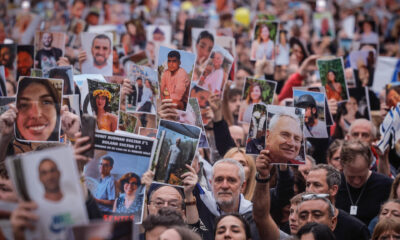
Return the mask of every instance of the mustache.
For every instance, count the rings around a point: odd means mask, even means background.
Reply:
[[[233,192],[231,191],[221,191],[217,192],[217,195],[226,194],[234,195],[233,194]]]

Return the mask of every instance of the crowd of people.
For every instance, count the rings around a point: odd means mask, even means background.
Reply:
[[[144,114],[156,112],[156,118],[177,122],[188,104],[189,97],[197,99],[199,109],[189,109],[201,117],[208,148],[197,147],[194,159],[182,176],[182,186],[155,184],[153,171],[148,170],[140,176],[131,170],[116,180],[112,173],[116,159],[103,155],[99,161],[99,182],[95,192],[81,179],[89,221],[116,221],[103,213],[143,215],[143,222],[114,228],[114,240],[133,230],[138,238],[149,240],[223,239],[244,240],[310,239],[365,240],[400,239],[400,146],[399,137],[400,115],[391,126],[395,132],[385,148],[380,145],[387,115],[400,113],[397,98],[392,96],[400,79],[400,2],[393,0],[328,0],[306,1],[277,0],[261,1],[239,0],[160,0],[156,1],[53,0],[0,0],[0,132],[0,219],[11,222],[11,229],[0,228],[0,239],[27,239],[26,231],[33,229],[46,209],[38,208],[38,203],[23,197],[14,187],[5,163],[7,158],[36,151],[47,151],[55,146],[68,145],[72,147],[80,175],[88,163],[98,157],[86,153],[94,144],[93,137],[82,127],[84,106],[80,106],[82,86],[52,72],[54,67],[73,67],[73,76],[84,74],[101,74],[109,82],[121,84],[119,107],[110,99],[115,96],[106,89],[96,89],[90,97],[97,120],[94,129],[115,132],[118,128],[118,117],[109,111],[110,105],[123,111],[133,106],[140,112],[140,127],[143,131],[157,128],[157,124]],[[169,181],[180,157],[186,152],[183,138],[176,138],[170,145],[167,158],[159,168],[166,170],[165,183]],[[125,63],[130,62],[157,70],[162,65],[166,70],[158,75],[158,85],[146,78],[129,79]],[[46,169],[38,172],[43,183],[59,182],[60,173],[55,163],[47,161]],[[296,99],[292,91],[297,87],[321,89],[326,97],[320,104],[309,93]],[[270,105],[260,108],[267,97],[261,79],[276,85]],[[339,57],[343,66],[332,65],[321,75],[318,61]],[[72,93],[79,97],[78,110],[60,103],[62,97]],[[196,53],[194,68],[188,73],[183,51]],[[172,49],[165,57],[165,64],[157,62],[160,45]],[[350,64],[352,52],[368,51],[364,58],[357,59],[355,67]],[[218,45],[221,36],[235,40],[230,48]],[[46,195],[66,200],[57,187],[57,193],[48,187]],[[54,75],[37,81],[35,73],[39,70]],[[289,105],[304,109],[302,119],[297,108],[293,113],[286,110]],[[3,202],[13,202],[16,207],[11,210],[1,206]],[[199,27],[203,29],[196,38],[192,38],[193,30]],[[364,94],[364,98],[353,95],[353,88]],[[340,67],[344,75],[344,82],[338,80]],[[246,88],[246,78],[256,79]],[[317,22],[317,14],[328,14]],[[54,79],[63,79],[63,84],[55,83]],[[138,126],[133,134],[140,134]]]

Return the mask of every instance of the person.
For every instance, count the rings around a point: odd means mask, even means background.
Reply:
[[[205,31],[200,32],[200,33],[196,41],[196,52],[197,56],[196,61],[196,67],[197,69],[196,74],[193,75],[199,76],[204,69],[207,61],[206,60],[208,59],[214,45],[214,36],[209,32],[205,30]],[[196,79],[198,78],[194,77],[193,81],[198,80]]]
[[[296,235],[299,240],[335,240],[337,239],[327,225],[314,222],[311,222],[304,225],[304,226],[300,228]]]
[[[289,58],[290,48],[288,43],[287,42],[287,31],[283,30],[280,30],[279,33],[279,42],[276,48],[277,49],[276,54],[277,54],[276,57],[275,61],[277,66],[281,66],[288,65],[289,63]]]
[[[251,59],[254,60],[263,60],[261,59],[269,60],[273,60],[274,58],[274,43],[272,39],[270,39],[270,31],[267,25],[263,24],[261,24],[258,28],[258,32],[254,33],[257,37],[258,38],[254,41],[253,42],[251,48]]]
[[[370,221],[368,228],[371,233],[372,234],[375,227],[378,222],[383,220],[386,219],[391,219],[396,221],[400,221],[400,200],[398,199],[391,199],[387,201],[386,201],[381,207],[379,215]]]
[[[33,54],[29,51],[29,48],[24,46],[20,46],[19,48],[18,46],[17,61],[17,78],[15,79],[19,79],[19,76],[31,76],[31,68],[33,68],[34,64]]]
[[[94,194],[94,196],[100,210],[104,212],[112,212],[112,207],[116,198],[115,180],[111,174],[112,169],[114,164],[114,159],[109,156],[104,156],[101,160],[99,167],[101,176],[99,183]]]
[[[161,100],[169,98],[173,100],[173,103],[177,104],[177,110],[185,110],[188,99],[189,88],[190,82],[188,75],[184,69],[180,67],[181,63],[181,54],[177,51],[173,50],[168,53],[168,69],[164,71],[161,77],[160,91],[161,95]]]
[[[73,86],[72,87],[73,83],[72,84],[70,83],[74,81],[69,77],[68,73],[68,69],[64,68],[53,68],[48,71],[48,76],[49,78],[62,79],[64,83],[63,86],[63,94],[68,95],[73,94],[73,90],[72,92]]]
[[[245,179],[246,185],[244,189],[242,191],[242,195],[243,193],[245,199],[251,201],[254,192],[256,181],[255,182],[256,167],[253,158],[245,153],[245,149],[243,148],[234,147],[229,150],[225,153],[224,158],[231,158],[236,160],[243,166],[245,173]]]
[[[180,145],[181,140],[182,139],[178,138],[175,140],[175,144],[174,144],[170,146],[169,151],[166,157],[164,164],[164,168],[166,168],[164,182],[167,183],[169,182],[170,176],[173,171],[175,171],[176,166],[179,164],[182,156],[182,150],[179,145]]]
[[[152,34],[153,38],[152,40],[156,42],[157,42],[161,43],[165,41],[165,35],[163,31],[158,27],[156,27],[153,32]]]
[[[340,156],[340,160],[343,170],[341,184],[336,199],[336,206],[356,217],[366,224],[367,224],[378,214],[380,205],[388,199],[392,182],[392,179],[370,170],[369,167],[372,162],[372,153],[369,146],[365,143],[358,140],[351,140],[343,143]]]
[[[185,224],[181,214],[180,214],[178,210],[173,207],[164,207],[159,210],[155,215],[151,214],[143,221],[142,225],[144,229],[144,233],[141,239],[150,240],[159,240],[162,233],[170,227],[175,226],[182,226]]]
[[[263,90],[261,86],[261,85],[256,82],[253,82],[249,87],[246,99],[242,104],[239,113],[239,122],[245,122],[250,123],[252,115],[254,104],[261,103],[262,99],[262,94]]]
[[[82,0],[74,0],[69,10],[71,19],[72,18],[76,18],[78,19],[82,18],[86,5],[86,1]]]
[[[258,108],[259,110],[260,111],[255,111],[253,107],[253,114],[251,122],[251,128],[249,132],[248,140],[246,146],[246,152],[250,154],[257,154],[262,150],[265,148],[265,136],[267,124],[267,122],[266,109],[264,105],[262,108]]]
[[[130,214],[140,215],[142,211],[142,204],[144,196],[144,187],[140,188],[141,184],[140,178],[136,173],[130,172],[125,174],[119,179],[118,183],[120,194],[116,200],[114,201],[113,212],[117,213]]]
[[[86,63],[87,59],[87,54],[84,50],[79,53],[79,63],[81,64],[81,68],[82,72],[86,73],[90,73],[101,74],[107,76],[112,76],[112,57],[110,58],[112,51],[112,41],[107,35],[103,34],[98,34],[93,38],[91,46],[91,53],[92,57],[91,62]]]
[[[39,80],[34,78],[25,77],[19,81],[17,99],[17,106],[18,112],[16,120],[16,136],[18,139],[30,141],[59,141],[59,135],[61,100],[60,94],[55,88],[53,84],[50,80],[44,79]]]
[[[311,169],[306,179],[306,192],[318,194],[328,194],[328,197],[334,206],[336,201],[336,196],[338,192],[339,187],[341,183],[341,176],[339,171],[332,166],[325,164],[319,164]],[[364,239],[368,240],[370,237],[370,235],[366,225],[356,218],[350,215],[346,212],[340,209],[335,208],[335,215],[337,218],[337,222],[336,226],[333,231],[337,239],[349,240],[354,239]]]
[[[181,226],[172,226],[163,232],[160,236],[160,240],[201,240],[201,237],[196,233],[190,230],[189,228]]]
[[[219,93],[222,91],[224,78],[224,71],[222,65],[224,60],[224,56],[222,52],[216,51],[211,55],[212,60],[212,64],[213,68],[211,73],[210,73],[203,81],[201,77],[198,85],[203,86],[211,92],[214,93]]]
[[[334,207],[331,202],[327,197],[327,194],[314,194],[304,194],[302,197],[302,201],[298,207],[298,217],[299,231],[296,233],[298,234],[301,228],[308,223],[313,222],[324,224],[332,231],[335,229],[337,222],[337,216],[336,218]]]
[[[246,220],[240,215],[236,213],[226,214],[222,215],[216,219],[216,225],[214,235],[216,240],[230,239],[237,240],[251,240],[251,236],[250,227]]]
[[[375,228],[371,239],[374,240],[397,239],[395,238],[399,239],[400,235],[400,222],[392,219],[385,219],[381,221],[380,221]]]
[[[53,40],[53,34],[48,32],[44,32],[42,36],[42,40],[43,48],[42,48],[36,52],[35,59],[35,66],[36,68],[45,69],[43,70],[58,66],[57,65],[57,62],[62,55],[63,55],[63,51],[59,48],[55,47],[52,46]]]
[[[362,29],[363,31],[361,35],[360,42],[363,43],[378,44],[379,42],[379,38],[377,33],[375,33],[373,28],[374,26],[374,22],[372,21],[366,21],[362,22]]]
[[[318,118],[318,109],[317,104],[313,96],[309,94],[304,94],[299,97],[295,104],[295,106],[300,108],[304,108],[305,110],[304,120],[306,128],[304,130],[304,137],[319,138],[325,138],[327,137],[326,124]]]
[[[44,192],[44,198],[50,201],[56,202],[60,201],[63,197],[63,194],[61,190],[60,183],[60,178],[61,174],[55,162],[48,158],[46,158],[42,160],[41,161],[38,168],[40,182],[42,183],[45,191]]]
[[[96,103],[92,105],[97,117],[97,128],[100,130],[104,130],[113,132],[117,129],[118,119],[114,114],[110,113],[110,111],[111,93],[106,89],[102,90],[103,89],[98,89],[94,91],[93,92],[93,97]]]
[[[146,78],[144,87],[142,89],[142,93],[140,101],[138,101],[137,107],[139,112],[145,112],[150,113],[152,109],[152,99],[154,94],[155,96],[155,91],[149,79],[147,79]]]
[[[224,120],[228,123],[229,126],[234,125],[238,125],[238,120],[240,108],[241,103],[242,91],[236,88],[234,88],[226,87],[224,91],[223,97],[222,108],[222,112]]]
[[[340,155],[341,145],[343,144],[343,140],[337,139],[335,139],[329,146],[327,151],[327,155],[326,159],[327,163],[328,164],[336,168],[337,170],[342,171],[342,167],[340,164]]]
[[[267,131],[266,144],[266,148],[271,155],[273,161],[278,161],[281,163],[302,163],[295,159],[299,155],[303,138],[299,119],[296,115],[289,113],[276,113],[271,119],[269,123],[269,128]]]
[[[336,74],[333,70],[329,70],[326,76],[326,82],[325,86],[326,90],[326,95],[328,99],[329,100],[333,99],[337,101],[341,101],[343,100],[342,93],[342,86],[341,84],[336,82]]]

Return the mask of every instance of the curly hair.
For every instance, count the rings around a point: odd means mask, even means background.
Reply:
[[[137,185],[141,185],[141,181],[139,176],[136,174],[132,172],[131,172],[124,174],[118,181],[118,187],[120,192],[123,193],[124,193],[124,185],[129,182],[130,179],[135,178],[137,181]]]

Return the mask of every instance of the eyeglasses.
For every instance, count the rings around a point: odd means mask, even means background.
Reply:
[[[329,196],[329,194],[316,194],[310,193],[312,194],[306,194],[302,196],[302,200],[304,201],[316,199],[327,199]]]
[[[168,206],[177,209],[181,209],[182,207],[182,203],[178,203],[180,202],[176,200],[166,201],[165,201],[161,199],[158,199],[154,201],[150,201],[150,203],[154,206],[159,209],[160,208],[165,207],[163,206]]]
[[[111,167],[110,166],[110,164],[106,163],[100,163],[99,166]]]

